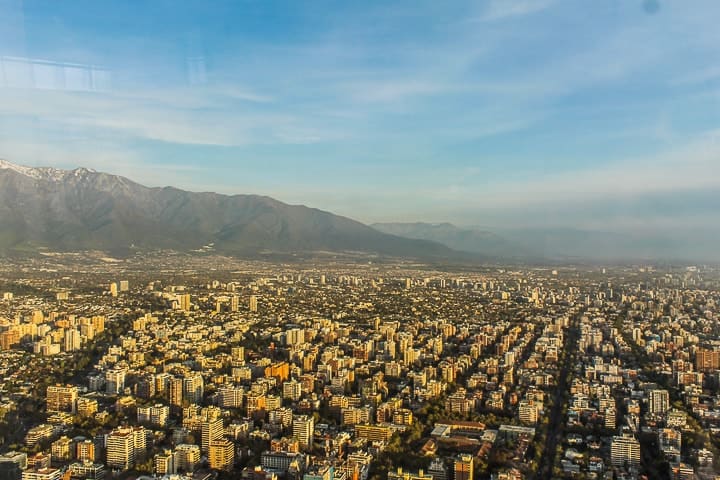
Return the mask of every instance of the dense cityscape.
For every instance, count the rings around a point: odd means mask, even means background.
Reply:
[[[0,0],[0,480],[720,480],[720,1],[620,0],[360,0]]]
[[[704,266],[547,266],[466,267],[333,256],[305,261],[244,261],[207,253],[154,252],[121,260],[94,254],[48,254],[34,258],[4,260],[0,273],[0,446],[0,479],[26,480],[141,478],[185,479],[236,478],[255,480],[448,480],[548,478],[651,478],[717,479],[720,448],[720,351],[718,316],[720,270]]]

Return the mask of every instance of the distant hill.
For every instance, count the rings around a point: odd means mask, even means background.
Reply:
[[[686,261],[718,261],[718,250],[709,242],[712,236],[706,232],[690,236],[686,232],[668,231],[643,231],[619,232],[588,230],[568,228],[516,228],[514,229],[497,229],[498,233],[515,244],[533,251],[538,258],[548,258],[562,261],[583,260],[610,262],[643,261],[663,262]]]
[[[716,248],[714,240],[718,236],[717,229],[699,232],[671,231],[666,230],[658,231],[614,232],[552,227],[544,228],[513,228],[461,227],[446,223],[421,223],[379,223],[372,226],[380,231],[409,238],[428,240],[441,243],[453,249],[470,252],[501,260],[516,260],[524,262],[568,262],[585,261],[608,262],[646,261],[659,262],[677,262],[720,261],[720,250]]]
[[[414,223],[375,223],[370,226],[384,233],[415,239],[427,240],[440,243],[456,250],[470,252],[494,258],[526,258],[531,256],[531,250],[511,242],[501,236],[488,231],[470,228],[462,228],[449,223],[429,223],[418,222]]]
[[[268,197],[252,195],[223,195],[215,193],[194,193],[170,187],[148,188],[126,178],[83,168],[68,170],[24,167],[0,160],[0,250],[31,250],[42,248],[60,251],[94,250],[121,251],[133,248],[190,250],[213,244],[215,251],[238,255],[254,255],[262,253],[315,252],[359,252],[391,256],[423,258],[457,258],[463,256],[444,245],[428,241],[408,239],[380,232],[354,220],[316,209],[286,204]]]
[[[720,234],[718,226],[710,225],[704,231],[670,231],[662,229],[651,232],[621,233],[562,228],[536,228],[492,229],[484,227],[461,227],[446,223],[379,223],[371,227],[345,217],[303,206],[289,205],[265,196],[188,192],[173,187],[149,188],[122,177],[83,168],[71,170],[26,167],[0,160],[0,252],[30,252],[45,249],[56,251],[100,250],[121,254],[137,249],[171,249],[181,251],[197,250],[210,245],[218,253],[249,257],[268,254],[347,253],[443,261],[471,261],[493,259],[504,261],[647,261],[720,261],[720,253],[715,240]]]

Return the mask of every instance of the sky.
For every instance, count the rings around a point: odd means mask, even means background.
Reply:
[[[575,227],[608,231],[705,230],[720,227],[720,117],[720,1],[612,0],[587,2],[571,0],[384,1],[162,0],[0,0],[0,158],[26,166],[87,167],[122,175],[149,186],[171,185],[190,190],[269,195],[285,202],[316,207],[363,221],[448,221],[462,225]]]

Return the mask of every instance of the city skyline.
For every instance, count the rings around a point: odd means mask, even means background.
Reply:
[[[720,91],[720,2],[655,0],[458,0],[340,1],[236,0],[0,0],[0,480],[494,480],[679,479],[720,480]]]
[[[183,478],[253,478],[261,480],[461,480],[590,478],[717,479],[720,438],[717,430],[720,357],[718,318],[720,268],[709,266],[459,266],[402,260],[371,263],[339,258],[278,263],[221,256],[155,251],[112,262],[101,251],[11,258],[0,264],[0,369],[3,375],[0,409],[0,471],[10,480],[100,479],[153,475],[163,480]]]
[[[100,7],[83,1],[67,5],[31,1],[9,0],[0,6],[13,23],[0,29],[0,53],[3,75],[0,84],[0,157],[19,164],[68,168],[83,166],[122,175],[152,186],[174,185],[188,190],[262,194],[343,214],[364,221],[448,221],[462,225],[535,226],[546,225],[622,231],[701,230],[711,236],[718,219],[718,69],[714,65],[718,35],[712,25],[714,3],[701,2],[692,9],[668,2],[638,1],[585,5],[559,1],[483,2],[364,4],[215,3],[212,9],[191,1],[176,9],[162,2],[144,6],[140,20],[134,6],[110,2]]]

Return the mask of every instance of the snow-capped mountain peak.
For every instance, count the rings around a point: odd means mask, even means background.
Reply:
[[[35,168],[18,165],[15,164],[2,159],[0,159],[0,169],[11,170],[15,172],[29,177],[36,178],[41,178],[40,172]]]
[[[54,181],[63,181],[67,176],[72,175],[76,177],[81,177],[90,174],[98,173],[94,170],[86,168],[77,168],[73,170],[66,170],[49,167],[29,167],[15,164],[0,158],[0,170],[10,170],[30,178]]]

